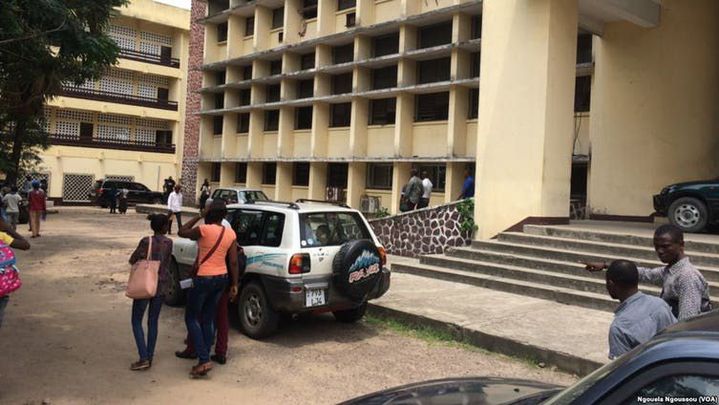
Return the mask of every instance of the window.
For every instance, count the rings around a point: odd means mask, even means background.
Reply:
[[[373,38],[373,56],[376,57],[387,55],[397,54],[399,51],[399,33],[395,33],[391,34]]]
[[[354,45],[355,44],[351,43],[346,45],[334,47],[332,50],[332,55],[333,63],[336,64],[344,63],[353,61],[354,55],[353,56],[354,50]]]
[[[330,127],[346,127],[350,126],[351,116],[351,103],[342,103],[338,104],[331,104],[331,116]]]
[[[575,89],[575,93],[574,108],[575,112],[586,112],[590,111],[591,91],[591,76],[582,76],[576,78]]]
[[[254,35],[255,23],[255,18],[253,17],[247,17],[245,23],[245,37],[253,36]]]
[[[392,186],[393,166],[391,163],[369,163],[367,166],[366,188],[371,189],[391,190]]]
[[[279,60],[275,60],[270,62],[270,75],[276,75],[281,74],[282,70],[282,61],[281,59]]]
[[[390,98],[386,99],[370,100],[370,116],[369,125],[382,125],[393,124],[395,123],[396,107],[396,98]]]
[[[228,25],[226,22],[224,23],[218,24],[216,28],[217,30],[217,42],[219,43],[227,41]]]
[[[318,0],[303,0],[302,16],[306,19],[312,19],[317,17],[318,7]]]
[[[251,104],[251,89],[241,89],[239,93],[239,105],[242,106],[246,106]]]
[[[452,23],[450,20],[449,22],[437,24],[421,28],[419,31],[418,48],[425,48],[452,43]]]
[[[443,192],[445,188],[446,166],[442,164],[436,164],[434,165],[422,165],[417,167],[420,174],[426,172],[429,178],[433,185],[432,191],[437,192]]]
[[[329,187],[345,189],[347,187],[348,169],[348,163],[329,163],[327,171],[327,186]]]
[[[304,70],[311,69],[315,67],[315,53],[311,53],[307,54],[301,55],[301,69]]]
[[[216,85],[224,85],[226,82],[226,71],[222,70],[224,71],[221,71],[215,72],[215,81]]]
[[[241,191],[238,193],[240,198],[240,202],[245,203],[249,201],[267,201],[269,200],[263,191],[252,191],[248,190],[246,191]]]
[[[577,64],[584,63],[592,63],[592,34],[580,34],[577,39]]]
[[[208,2],[208,16],[212,16],[216,14],[220,13],[229,8],[229,0],[213,0]]]
[[[280,84],[275,84],[277,85],[270,85],[266,86],[266,102],[276,102],[280,101]]]
[[[277,131],[279,123],[279,110],[269,110],[265,112],[265,116],[264,131]]]
[[[480,71],[481,61],[480,52],[475,52],[470,54],[470,73],[472,78],[479,77],[480,75]]]
[[[481,38],[482,22],[482,15],[472,16],[472,24],[471,39],[477,39]]]
[[[216,95],[215,93],[214,99],[215,109],[223,109],[224,107],[224,93],[217,93]]]
[[[272,29],[281,28],[284,24],[284,7],[280,7],[282,8],[275,9],[273,10],[272,15]]]
[[[372,70],[372,89],[379,89],[396,87],[397,83],[397,65],[393,65],[388,67],[377,69]]]
[[[285,218],[284,214],[278,213],[265,213],[265,222],[262,235],[260,241],[260,246],[277,247],[281,244],[284,225]]]
[[[228,204],[238,203],[237,193],[235,190],[221,189],[218,195],[216,192],[216,197],[212,198],[215,199],[219,199],[223,200]]]
[[[230,214],[231,218],[230,220],[233,230],[235,230],[237,237],[237,242],[242,246],[251,246],[259,244],[260,236],[262,231],[263,219],[263,213],[256,211],[236,211]]]
[[[94,129],[94,125],[93,123],[81,122],[80,125],[80,139],[83,140],[88,140],[88,141],[92,140],[93,136]]]
[[[351,27],[355,27],[356,25],[356,13],[354,12],[350,12],[345,15],[346,19],[346,21],[345,26],[349,28]]]
[[[300,107],[296,108],[296,112],[295,129],[300,130],[312,129],[312,122],[313,106],[307,106],[305,107]]]
[[[252,71],[253,73],[252,65],[248,65],[248,66],[243,67],[242,72],[242,79],[245,80],[251,80],[252,78]]]
[[[263,163],[262,184],[267,185],[274,185],[276,180],[276,163]]]
[[[237,133],[249,133],[250,114],[251,113],[241,113],[237,115]]]
[[[221,135],[223,132],[223,116],[213,116],[213,135]]]
[[[297,86],[297,99],[309,98],[313,97],[313,93],[314,79],[309,79],[303,80],[298,81]]]
[[[235,166],[235,183],[246,183],[247,173],[247,163],[236,163]]]
[[[338,0],[338,8],[337,6],[338,11],[354,8],[356,7],[356,0]]]
[[[478,118],[478,113],[479,93],[479,89],[475,88],[469,90],[468,119],[474,119]]]
[[[303,248],[307,248],[323,246],[339,246],[351,240],[366,239],[371,239],[369,231],[358,213],[336,212],[314,212],[316,213],[300,214],[301,244]]]
[[[158,87],[157,90],[157,99],[161,101],[168,101],[169,99],[169,90],[168,88]]]
[[[352,92],[352,73],[347,73],[345,74],[337,75],[332,77],[332,94],[344,94]]]
[[[310,164],[307,162],[297,162],[293,164],[293,186],[308,186],[309,184]]]
[[[450,66],[451,58],[445,58],[422,61],[417,63],[418,75],[418,84],[437,82],[450,80]]]
[[[440,93],[436,93],[416,95],[415,98],[415,122],[448,120],[449,96],[449,92],[442,92]]]
[[[172,131],[170,130],[156,130],[155,133],[155,139],[156,145],[164,146],[171,145],[172,145]]]
[[[220,180],[221,168],[221,164],[218,162],[214,162],[212,163],[211,164],[211,181],[214,182],[219,182]]]

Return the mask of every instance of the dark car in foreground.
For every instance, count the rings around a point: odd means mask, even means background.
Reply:
[[[716,224],[719,220],[719,180],[708,180],[704,181],[693,181],[673,184],[663,188],[659,194],[653,196],[653,203],[656,215],[668,217],[669,221],[686,232],[700,232],[709,224]]]
[[[719,404],[719,311],[714,311],[672,326],[648,342],[595,371],[572,386],[562,390],[556,386],[533,382],[496,378],[471,378],[439,380],[399,387],[364,396],[345,402],[345,404],[500,404],[593,405],[687,403]]]
[[[97,180],[89,195],[90,200],[95,204],[105,208],[109,206],[109,194],[113,189],[118,192],[124,189],[128,189],[128,204],[144,203],[153,204],[163,204],[163,197],[162,193],[153,191],[141,183],[127,181],[111,180],[102,180]]]

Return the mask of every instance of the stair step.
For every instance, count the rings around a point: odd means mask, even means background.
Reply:
[[[437,279],[462,283],[511,293],[554,301],[565,304],[606,311],[613,311],[618,304],[607,295],[554,286],[528,281],[518,280],[481,274],[475,272],[451,269],[427,264],[392,263],[392,271],[401,273],[405,273]]]
[[[564,249],[579,250],[612,256],[627,256],[649,260],[656,260],[656,252],[650,247],[625,245],[613,243],[589,241],[537,235],[515,232],[503,232],[498,237],[498,241],[537,246],[543,246]],[[719,255],[707,253],[694,253],[691,257],[692,263],[699,266],[705,265],[712,266],[719,266]]]
[[[649,247],[653,246],[653,237],[651,233],[642,234],[615,232],[588,228],[561,226],[524,225],[524,232],[528,234],[573,239],[620,244]],[[702,253],[719,254],[719,237],[715,243],[705,241],[691,240],[691,235],[685,235],[685,248],[690,257],[693,252]]]

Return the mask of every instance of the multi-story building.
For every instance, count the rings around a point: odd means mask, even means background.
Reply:
[[[467,166],[476,174],[475,219],[479,226],[478,238],[490,237],[507,228],[529,222],[567,222],[571,203],[587,207],[589,217],[651,220],[651,195],[672,181],[716,175],[718,145],[711,140],[717,126],[708,106],[715,106],[719,71],[716,24],[719,2],[706,0],[327,0],[209,0],[204,16],[204,51],[197,181],[207,178],[216,184],[261,187],[274,199],[343,197],[354,207],[362,208],[364,196],[377,197],[382,205],[394,213],[411,166],[428,172],[435,186],[430,204],[452,201],[458,196]]]
[[[163,179],[169,176],[178,177],[183,139],[189,31],[189,11],[149,0],[133,0],[129,5],[118,10],[109,27],[109,33],[121,48],[118,64],[110,68],[102,78],[79,86],[65,85],[62,96],[51,100],[46,107],[46,124],[52,146],[41,154],[42,163],[36,176],[48,179],[48,197],[65,202],[83,202],[88,200],[88,193],[97,179],[124,179],[140,182],[152,189],[159,190]]]

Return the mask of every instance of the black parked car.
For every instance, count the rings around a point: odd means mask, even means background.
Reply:
[[[107,180],[97,180],[89,195],[90,200],[95,204],[105,208],[109,206],[109,193],[111,189],[115,188],[118,192],[123,189],[129,190],[128,197],[128,203],[133,204],[141,203],[162,204],[163,200],[162,193],[158,192],[152,191],[141,183],[125,181]]]
[[[703,230],[707,225],[719,222],[719,180],[709,180],[705,181],[696,181],[673,184],[662,189],[660,193],[653,197],[654,208],[657,215],[667,216],[670,222],[687,232],[698,232]]]
[[[394,388],[348,401],[344,404],[510,404],[521,405],[538,404],[555,405],[559,404],[586,405],[645,404],[672,403],[696,403],[719,404],[719,311],[714,311],[672,326],[648,342],[593,372],[566,390],[553,385],[534,382],[497,378],[471,378],[440,380]]]

